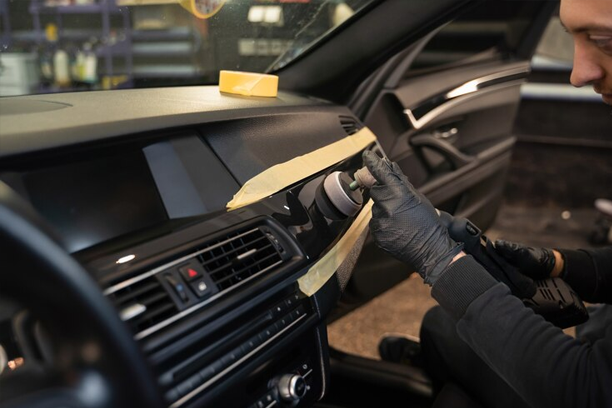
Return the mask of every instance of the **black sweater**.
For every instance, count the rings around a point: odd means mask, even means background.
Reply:
[[[433,286],[432,294],[444,309],[457,319],[457,330],[461,338],[533,408],[592,407],[612,407],[612,327],[607,329],[605,337],[591,345],[581,343],[546,321],[523,304],[504,284],[496,282],[470,255],[455,261]],[[561,250],[566,263],[562,277],[586,301],[593,302],[612,303],[612,248],[572,251]]]

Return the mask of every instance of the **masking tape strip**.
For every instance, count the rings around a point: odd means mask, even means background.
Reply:
[[[350,253],[356,242],[367,227],[372,215],[371,210],[374,201],[369,200],[363,208],[351,226],[335,246],[310,268],[308,272],[298,280],[299,287],[302,292],[308,296],[312,296],[330,279]]]
[[[376,140],[375,136],[368,128],[364,128],[355,134],[309,153],[271,167],[246,182],[227,205],[227,209],[232,210],[242,207],[270,196],[293,184],[302,180],[358,153]]]

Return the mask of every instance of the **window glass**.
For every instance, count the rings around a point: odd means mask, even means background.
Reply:
[[[284,66],[355,14],[373,0],[0,0],[0,96],[53,92],[196,84],[213,84],[218,82],[218,72],[223,69],[256,72],[269,72]]]
[[[486,1],[467,11],[445,26],[430,40],[413,64],[412,69],[408,74],[412,75],[430,71],[452,65],[470,63],[476,61],[507,58],[512,56],[516,52],[540,7],[537,1]]]

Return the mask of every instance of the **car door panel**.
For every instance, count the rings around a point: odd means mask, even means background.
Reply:
[[[379,70],[390,73],[369,106],[350,106],[355,112],[363,112],[362,121],[374,131],[388,157],[397,163],[415,186],[438,208],[470,219],[484,230],[492,224],[502,200],[506,176],[511,162],[512,150],[516,141],[513,128],[520,101],[521,87],[530,72],[530,56],[533,51],[534,37],[541,34],[547,19],[553,11],[550,4],[527,2],[501,2],[503,11],[484,2],[473,14],[479,17],[464,24],[459,16],[457,26],[447,25],[428,38],[429,44],[415,44],[402,55],[402,61],[389,61],[395,66]],[[413,269],[393,259],[378,248],[370,238],[366,244],[343,299],[339,315],[378,295],[408,277]],[[443,41],[450,42],[453,50],[478,41],[488,48],[502,37],[506,44],[513,43],[512,57],[490,54],[494,48],[483,50],[458,61],[449,53],[438,52]],[[519,23],[529,18],[537,27],[526,28]],[[433,60],[439,61],[433,68],[428,64]],[[355,100],[365,101],[367,97],[361,96]]]
[[[384,129],[377,129],[375,121],[365,123],[375,131],[391,160],[396,161],[403,171],[419,189],[438,208],[470,217],[479,226],[491,225],[501,201],[506,174],[511,161],[512,148],[516,140],[511,133],[520,94],[520,81],[512,80],[511,84],[492,89],[486,89],[455,104],[420,129],[408,128],[392,140],[385,140]],[[366,242],[357,267],[354,271],[337,313],[340,315],[356,307],[366,299],[373,298],[408,277],[413,269],[391,257],[378,248],[371,238]],[[470,160],[463,165],[455,166],[435,149],[411,146],[410,141],[424,137],[445,144]],[[386,106],[393,106],[396,112],[404,113],[402,109],[410,104],[401,101],[396,92],[390,92],[380,98]],[[441,129],[456,129],[450,137],[440,136]],[[389,98],[394,98],[396,103],[390,103]],[[461,84],[462,78],[456,83]]]

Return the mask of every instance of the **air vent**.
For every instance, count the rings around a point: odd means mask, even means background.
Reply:
[[[177,308],[169,295],[155,277],[152,276],[115,292],[109,296],[120,312],[120,317],[130,325],[136,333],[140,332],[172,316],[177,312]]]
[[[282,245],[280,240],[275,237],[272,229],[266,226],[246,230],[244,229],[226,235],[216,240],[207,242],[198,248],[194,248],[192,253],[110,287],[104,292],[118,308],[122,319],[130,325],[137,334],[136,338],[141,339],[208,304],[237,285],[270,271],[292,256]],[[197,280],[190,282],[183,280],[176,268],[188,262],[200,262],[206,273],[205,280],[210,279],[208,287],[215,283],[214,296],[204,298],[200,297],[196,286]],[[180,310],[160,280],[160,272],[167,276],[170,271],[175,275],[176,283],[185,291]]]
[[[264,233],[261,229],[254,229],[247,232],[232,234],[209,244],[213,249],[201,253],[198,257],[205,269],[218,287],[220,291],[227,289],[262,271],[270,269],[274,266],[281,264],[283,260],[281,254],[284,250],[277,239],[269,232]]]
[[[340,122],[340,123],[342,127],[348,135],[352,135],[358,132],[362,127],[354,118],[347,116],[339,116]]]

